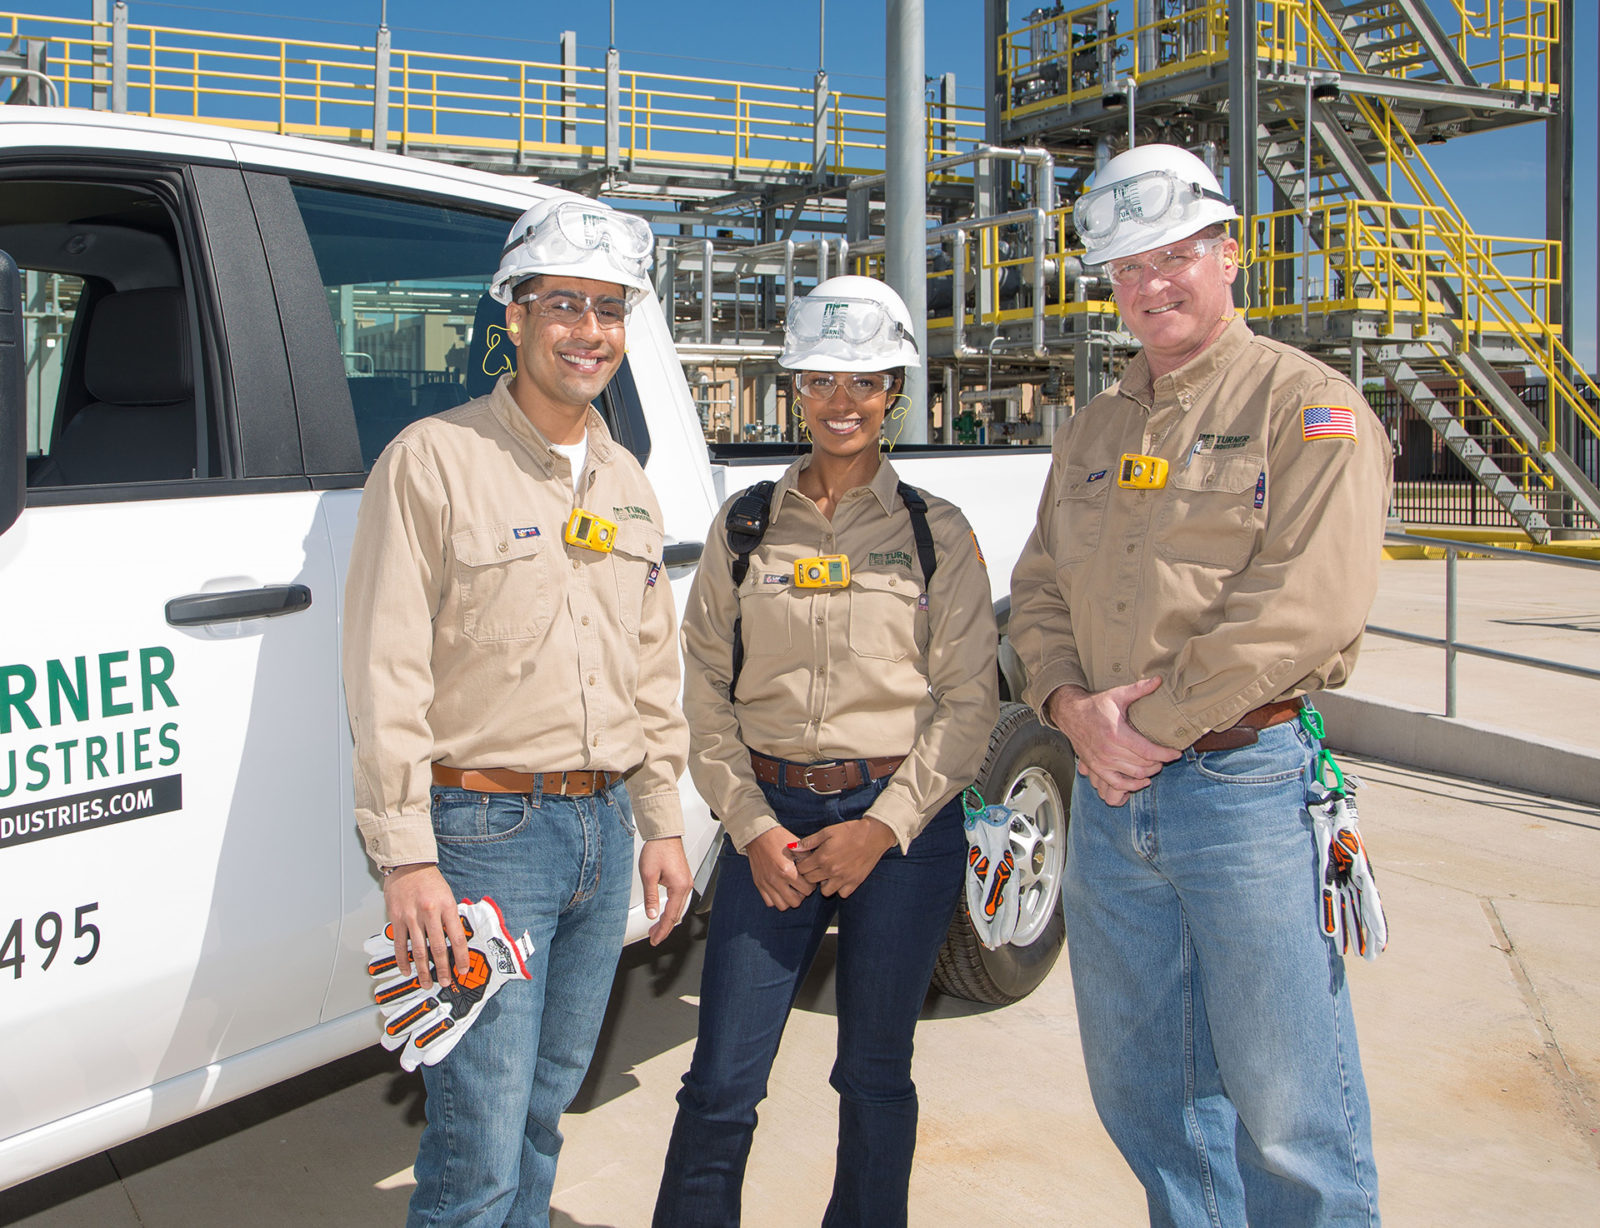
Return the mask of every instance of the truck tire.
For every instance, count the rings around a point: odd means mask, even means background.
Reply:
[[[987,804],[1005,804],[1026,820],[1013,829],[1012,841],[1017,853],[1021,913],[1015,939],[997,951],[984,948],[971,925],[963,890],[931,981],[939,991],[976,1002],[1001,1006],[1023,998],[1041,983],[1056,962],[1066,938],[1060,900],[1075,760],[1070,744],[1060,733],[1041,724],[1033,710],[1022,704],[1005,703],[991,736],[988,753],[974,785]]]

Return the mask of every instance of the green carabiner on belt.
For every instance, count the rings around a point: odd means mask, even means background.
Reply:
[[[1320,748],[1314,761],[1313,775],[1317,783],[1325,788],[1330,788],[1324,774],[1324,768],[1331,769],[1335,783],[1330,791],[1345,794],[1345,780],[1342,772],[1332,755],[1325,749]]]
[[[1306,700],[1300,710],[1298,718],[1303,728],[1308,735],[1320,743],[1325,735],[1325,725],[1321,714]]]
[[[988,808],[984,800],[975,787],[970,786],[963,790],[961,797],[965,819],[969,826],[974,822],[984,817]],[[976,807],[968,800],[969,796],[976,799]]]

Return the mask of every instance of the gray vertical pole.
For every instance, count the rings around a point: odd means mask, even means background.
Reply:
[[[1228,0],[1229,34],[1228,78],[1230,106],[1228,193],[1241,218],[1240,229],[1245,249],[1242,254],[1247,261],[1252,242],[1258,174],[1256,136],[1258,117],[1256,39],[1240,33],[1253,30],[1257,7],[1253,0]],[[1242,307],[1246,304],[1248,275],[1236,278],[1233,289],[1235,306]]]
[[[93,69],[92,73],[91,106],[93,110],[105,110],[108,102],[106,69],[108,61],[107,48],[96,46],[92,53]],[[106,41],[110,33],[108,0],[92,0],[92,19],[95,24],[93,36],[96,43]]]
[[[620,164],[620,76],[619,53],[613,45],[607,49],[606,57],[605,80],[606,99],[605,104],[606,141],[605,156],[607,169],[616,169]]]
[[[813,147],[813,180],[819,182],[823,179],[827,165],[828,149],[828,113],[829,92],[828,75],[825,70],[819,69],[815,76]]]
[[[958,130],[954,124],[957,92],[956,75],[948,72],[941,75],[939,82],[939,106],[941,118],[938,140],[938,148],[933,154],[937,157],[947,156],[955,152]]]
[[[380,25],[377,34],[375,64],[375,79],[372,146],[375,151],[386,151],[388,147],[389,119],[389,89],[391,46],[390,30],[385,23]]]
[[[908,444],[928,441],[926,311],[926,119],[924,85],[924,16],[922,0],[886,0],[886,157],[885,216],[887,281],[901,296],[911,314],[922,366],[907,372],[905,390],[910,402],[900,439]]]
[[[984,65],[985,139],[988,144],[1005,144],[1001,132],[1002,91],[1010,86],[1001,80],[999,70],[999,43],[1008,30],[1008,0],[984,0],[984,19],[982,57]]]
[[[112,77],[111,108],[114,112],[123,113],[127,112],[128,76],[128,11],[124,0],[116,0],[113,10],[112,41]]]
[[[572,144],[577,142],[576,106],[577,54],[576,32],[568,30],[560,33],[561,78],[562,82],[560,140],[562,144]]]

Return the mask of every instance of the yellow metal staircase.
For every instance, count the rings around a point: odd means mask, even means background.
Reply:
[[[1406,120],[1404,82],[1440,87],[1554,92],[1548,71],[1554,0],[1488,4],[1476,17],[1463,11],[1463,33],[1452,41],[1420,0],[1283,0],[1261,31],[1270,55],[1295,54],[1298,72],[1338,73],[1345,90],[1334,100],[1315,101],[1308,110],[1312,150],[1311,201],[1305,200],[1306,109],[1283,94],[1262,103],[1258,139],[1259,163],[1292,207],[1259,217],[1251,245],[1263,289],[1259,315],[1352,313],[1368,322],[1373,343],[1363,351],[1535,541],[1549,539],[1552,510],[1568,517],[1574,509],[1600,524],[1600,488],[1558,439],[1558,422],[1571,422],[1583,451],[1600,447],[1600,388],[1584,374],[1548,319],[1548,297],[1560,283],[1559,245],[1519,243],[1477,233],[1427,162]],[[1491,66],[1495,79],[1479,85],[1464,53],[1472,34],[1523,31],[1521,57],[1502,48]],[[1491,362],[1490,343],[1497,357],[1537,371],[1548,391],[1542,414],[1527,405]],[[1283,239],[1296,229],[1303,237],[1298,253]],[[1374,76],[1398,83],[1392,90],[1371,88]],[[1302,288],[1299,303],[1290,292],[1296,271]]]

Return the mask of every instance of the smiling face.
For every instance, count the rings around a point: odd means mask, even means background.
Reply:
[[[576,324],[558,324],[536,301],[525,305],[513,302],[506,309],[507,327],[517,347],[518,367],[513,393],[519,404],[555,442],[569,442],[552,434],[540,419],[546,415],[582,422],[592,401],[597,398],[620,365],[625,353],[625,328],[603,328],[592,311],[586,311]],[[516,287],[517,295],[565,290],[597,300],[603,296],[624,296],[625,288],[611,282],[564,276],[536,277]]]
[[[1237,243],[1230,237],[1178,274],[1165,278],[1148,266],[1133,285],[1114,287],[1116,303],[1126,327],[1142,344],[1153,378],[1169,373],[1196,356],[1221,333],[1232,310],[1231,286],[1237,275]],[[1150,260],[1163,248],[1137,254],[1129,261]]]
[[[877,450],[887,407],[902,386],[898,377],[885,388],[857,401],[848,392],[849,381],[859,377],[856,373],[827,372],[837,383],[832,396],[824,400],[805,396],[799,398],[804,421],[811,435],[816,451],[841,460],[850,460],[869,450]],[[812,373],[801,371],[800,376]]]

